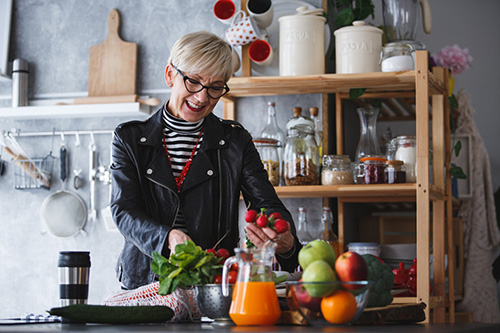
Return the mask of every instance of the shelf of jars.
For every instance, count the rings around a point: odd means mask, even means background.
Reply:
[[[400,183],[398,184],[370,184],[364,185],[360,184],[346,185],[311,185],[289,186],[277,186],[275,189],[280,198],[304,198],[339,197],[344,198],[344,201],[349,202],[372,200],[373,202],[380,201],[391,201],[395,202],[402,201],[416,201],[416,189],[417,185],[414,183]],[[445,190],[431,184],[430,187],[430,196],[435,200],[445,200]]]

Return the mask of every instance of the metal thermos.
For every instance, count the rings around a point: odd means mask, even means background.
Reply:
[[[28,77],[29,73],[28,66],[28,62],[23,59],[15,59],[13,63],[12,80],[12,107],[28,106]]]
[[[60,289],[60,296],[61,306],[66,306],[74,304],[87,304],[89,286],[90,258],[90,252],[68,252],[64,251],[60,252],[58,264]]]

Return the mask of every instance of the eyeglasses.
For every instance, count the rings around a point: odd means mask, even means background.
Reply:
[[[196,93],[206,89],[208,96],[213,99],[217,99],[223,96],[229,92],[229,88],[226,83],[223,87],[211,86],[206,86],[199,82],[183,74],[177,67],[172,64],[172,66],[179,74],[183,79],[186,90],[191,93]]]

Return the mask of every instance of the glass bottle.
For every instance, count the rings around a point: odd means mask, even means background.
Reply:
[[[322,156],[322,150],[323,136],[322,123],[320,118],[319,117],[319,109],[316,107],[312,107],[308,110],[310,111],[311,119],[312,119],[314,123],[315,139],[318,146],[318,148],[319,156]]]
[[[307,229],[307,210],[303,207],[299,207],[298,225],[297,227],[296,234],[298,238],[300,243],[303,245],[305,245],[312,240],[312,236],[310,234]]]
[[[315,128],[314,122],[311,118],[302,115],[302,108],[300,107],[294,107],[293,110],[293,117],[288,121],[286,127],[288,132],[291,129],[296,129],[302,131],[310,131],[314,132],[314,126]]]
[[[333,222],[333,216],[330,208],[328,207],[323,207],[322,212],[323,235],[322,239],[328,242],[334,249],[337,256],[339,255],[339,243],[337,235],[333,232],[332,226]]]
[[[356,162],[359,162],[361,158],[368,156],[374,156],[381,155],[380,148],[377,141],[376,132],[376,125],[377,119],[379,112],[379,108],[368,106],[369,107],[356,108],[360,119],[360,124],[361,128],[360,133],[360,139],[357,147],[356,154]]]
[[[270,101],[267,103],[268,109],[267,123],[261,133],[261,138],[267,138],[274,139],[278,141],[277,148],[279,158],[280,170],[283,168],[283,152],[286,139],[285,133],[280,129],[277,122],[275,102]],[[280,176],[280,184],[283,183]]]
[[[386,179],[388,184],[399,183],[406,183],[406,172],[404,164],[404,162],[399,160],[390,160],[386,162],[386,167],[385,171],[386,175]]]
[[[395,159],[403,161],[406,171],[406,181],[409,183],[415,183],[417,170],[416,169],[416,136],[398,136],[395,140],[396,148]]]

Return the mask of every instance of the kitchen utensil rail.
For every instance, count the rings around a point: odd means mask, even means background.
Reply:
[[[18,137],[28,137],[45,136],[60,135],[58,136],[65,135],[73,135],[77,136],[82,135],[100,135],[104,134],[111,135],[114,133],[114,130],[80,130],[74,131],[76,130],[68,131],[40,131],[26,132],[22,132],[19,130],[11,130],[12,134]]]

